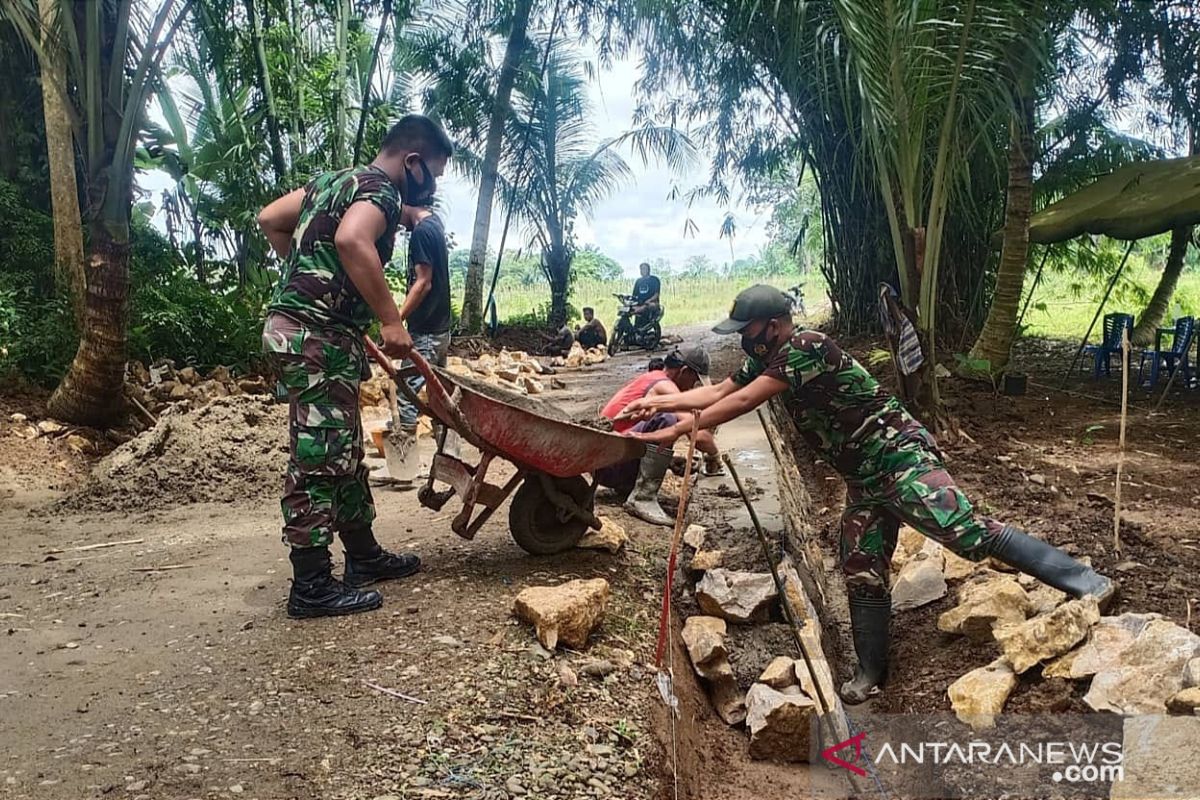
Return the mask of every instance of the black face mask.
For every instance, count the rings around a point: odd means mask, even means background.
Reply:
[[[768,355],[771,348],[771,323],[767,324],[758,335],[754,336],[743,335],[741,338],[741,348],[749,357],[763,359]]]
[[[436,191],[436,180],[422,158],[418,155],[418,160],[424,176],[422,180],[418,181],[405,162],[405,186],[404,201],[408,203],[431,196]]]

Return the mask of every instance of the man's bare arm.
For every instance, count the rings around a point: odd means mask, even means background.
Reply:
[[[383,211],[372,203],[358,202],[352,204],[343,216],[334,237],[334,242],[340,261],[348,276],[382,324],[383,349],[388,355],[399,358],[406,357],[413,343],[404,327],[401,315],[385,279],[383,268],[375,243],[386,231],[387,221]]]
[[[285,258],[290,254],[292,237],[299,220],[306,191],[301,187],[275,200],[260,211],[257,220],[271,246],[280,257]]]
[[[407,320],[420,305],[432,289],[432,266],[425,263],[417,263],[415,267],[416,279],[409,288],[403,304],[400,309],[400,315],[403,320]]]
[[[727,396],[735,392],[739,387],[731,378],[717,384],[698,387],[688,391],[668,394],[650,394],[629,404],[618,418],[644,419],[658,412],[687,411],[707,408]]]

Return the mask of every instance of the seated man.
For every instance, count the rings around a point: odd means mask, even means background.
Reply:
[[[639,268],[641,277],[634,284],[632,295],[635,306],[633,310],[636,317],[635,324],[639,325],[660,317],[662,313],[660,305],[661,283],[659,278],[651,274],[651,267],[649,263],[643,262]]]
[[[601,411],[601,415],[613,421],[614,432],[647,433],[671,427],[680,419],[673,413],[657,414],[641,422],[615,419],[634,400],[681,393],[695,387],[709,373],[709,357],[703,348],[697,346],[670,352],[664,362],[664,369],[649,371],[638,376],[619,389]],[[598,483],[629,495],[624,507],[630,514],[653,524],[669,526],[675,523],[659,506],[657,496],[666,472],[672,463],[673,447],[669,443],[664,447],[649,446],[640,462],[632,461],[599,470],[595,475]],[[706,430],[697,435],[697,448],[705,454],[706,472],[714,475],[719,471],[718,452],[712,432]]]
[[[607,343],[607,332],[602,324],[594,315],[594,309],[590,307],[583,307],[582,312],[585,321],[578,331],[576,337],[582,347],[588,349]]]
[[[540,334],[543,340],[547,342],[543,350],[544,355],[566,357],[574,344],[575,338],[568,324],[564,322],[562,326],[552,335],[548,334]]]

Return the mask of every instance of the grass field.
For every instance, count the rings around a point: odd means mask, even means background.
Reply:
[[[1046,271],[1035,291],[1024,319],[1025,336],[1077,340],[1085,333],[1105,290],[1108,277]],[[702,276],[662,278],[665,326],[696,324],[717,320],[727,313],[737,292],[761,280],[785,290],[799,281],[795,276],[771,278]],[[1105,312],[1128,311],[1137,315],[1147,302],[1157,283],[1160,273],[1135,260],[1128,266],[1106,304]],[[612,281],[578,281],[570,299],[575,309],[591,305],[607,328],[615,321],[617,303],[613,293],[629,293],[634,279],[624,278]],[[497,290],[498,315],[502,320],[544,312],[549,292],[543,284],[526,287],[503,287]],[[1170,325],[1176,315],[1200,315],[1200,271],[1192,269],[1181,276],[1165,325]],[[819,273],[813,272],[803,278],[807,305],[812,308],[826,303],[824,280]],[[1026,300],[1034,277],[1032,271],[1027,278]]]
[[[738,291],[755,283],[764,282],[785,290],[801,281],[796,276],[771,278],[662,277],[662,303],[665,309],[664,326],[686,325],[719,320],[727,314]],[[596,310],[597,316],[608,329],[616,319],[617,301],[613,294],[630,292],[634,281],[628,277],[613,281],[579,281],[572,292],[571,303],[577,310],[589,305]],[[548,299],[548,291],[543,284],[529,287],[503,287],[496,290],[497,315],[503,320],[541,311]],[[809,305],[825,303],[824,282],[818,274],[812,273],[803,279],[806,301]]]
[[[1078,340],[1086,331],[1107,286],[1107,278],[1066,274],[1045,274],[1035,292],[1024,320],[1026,336]],[[1161,272],[1131,263],[1115,288],[1105,307],[1105,312],[1125,312],[1137,315],[1145,305],[1157,284]],[[1181,276],[1164,325],[1171,325],[1176,315],[1196,315],[1200,310],[1200,272],[1192,270]],[[1026,281],[1032,283],[1032,273]],[[1092,340],[1098,337],[1093,331]]]

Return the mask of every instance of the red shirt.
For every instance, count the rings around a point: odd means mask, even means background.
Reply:
[[[656,370],[641,375],[632,380],[619,389],[602,409],[600,414],[606,418],[612,420],[635,400],[643,398],[655,384],[669,379],[665,372],[661,370]],[[635,425],[635,421],[627,419],[613,422],[613,431],[620,432],[627,431]]]

